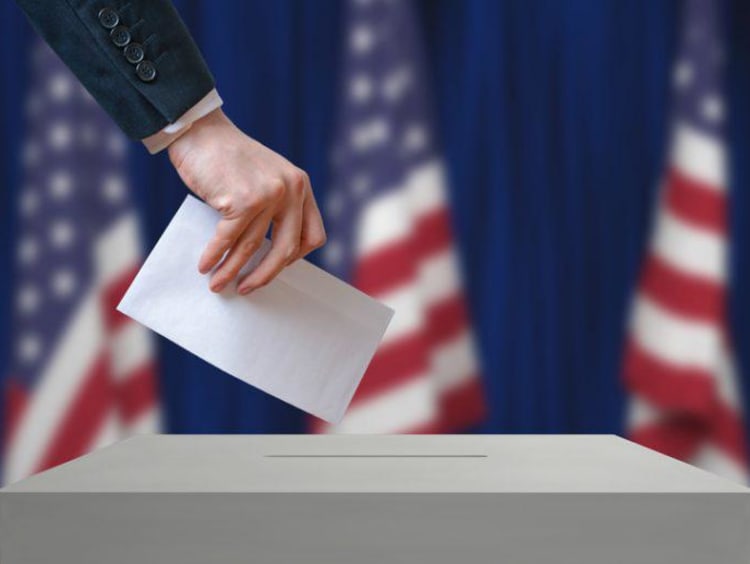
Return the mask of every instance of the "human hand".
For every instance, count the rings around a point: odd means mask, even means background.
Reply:
[[[205,248],[198,265],[199,271],[205,274],[216,267],[209,284],[211,291],[220,292],[237,276],[240,270],[260,247],[269,228],[273,224],[271,249],[256,268],[237,282],[238,292],[245,294],[268,283],[286,266],[324,244],[327,238],[307,174],[276,153],[243,133],[228,119],[220,108],[193,123],[190,129],[169,146],[168,151],[171,162],[188,188],[222,214],[214,236]]]

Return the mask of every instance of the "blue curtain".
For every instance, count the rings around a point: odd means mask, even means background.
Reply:
[[[619,381],[621,354],[630,298],[649,231],[650,213],[665,148],[672,57],[677,37],[681,4],[676,1],[526,0],[438,1],[420,3],[442,143],[450,172],[454,215],[479,342],[490,412],[481,432],[621,432],[625,397]],[[344,36],[339,1],[182,0],[175,3],[197,39],[215,75],[228,114],[247,132],[308,170],[319,198],[325,198],[329,144],[338,89],[337,61]],[[160,343],[161,383],[171,432],[301,432],[307,422],[301,413],[238,382],[161,339]],[[731,98],[733,273],[732,314],[740,361],[750,368],[750,297],[741,290],[750,286],[749,245],[750,9],[737,0],[727,27],[731,35]],[[2,66],[0,158],[3,187],[0,264],[3,273],[11,273],[18,170],[27,52],[31,31],[12,1],[0,7],[0,62]],[[186,193],[164,155],[152,157],[133,145],[132,172],[149,245],[153,244]],[[0,276],[0,310],[3,326],[0,361],[7,359],[12,280]]]

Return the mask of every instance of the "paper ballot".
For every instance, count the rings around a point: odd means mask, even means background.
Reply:
[[[157,243],[119,305],[119,310],[227,373],[303,410],[332,423],[340,422],[393,314],[392,310],[306,261],[300,260],[287,267],[268,285],[246,296],[240,296],[232,285],[218,295],[208,289],[209,277],[197,271],[198,260],[219,219],[219,214],[198,199],[188,196]],[[268,244],[245,267],[246,271],[254,267],[267,250]]]

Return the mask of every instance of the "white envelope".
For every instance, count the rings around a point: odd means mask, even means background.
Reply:
[[[332,423],[340,422],[393,314],[392,310],[306,261],[300,260],[283,270],[272,283],[246,296],[238,295],[233,284],[218,295],[208,289],[209,276],[197,272],[199,258],[219,219],[218,213],[194,197],[188,196],[157,243],[119,305],[119,310],[227,373],[303,410]],[[244,269],[250,270],[267,251],[268,241]]]

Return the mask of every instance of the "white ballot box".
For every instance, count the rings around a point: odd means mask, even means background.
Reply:
[[[5,488],[0,493],[0,563],[5,564],[236,564],[391,564],[736,564],[748,562],[750,498],[746,489],[613,436],[146,436],[129,440]]]

